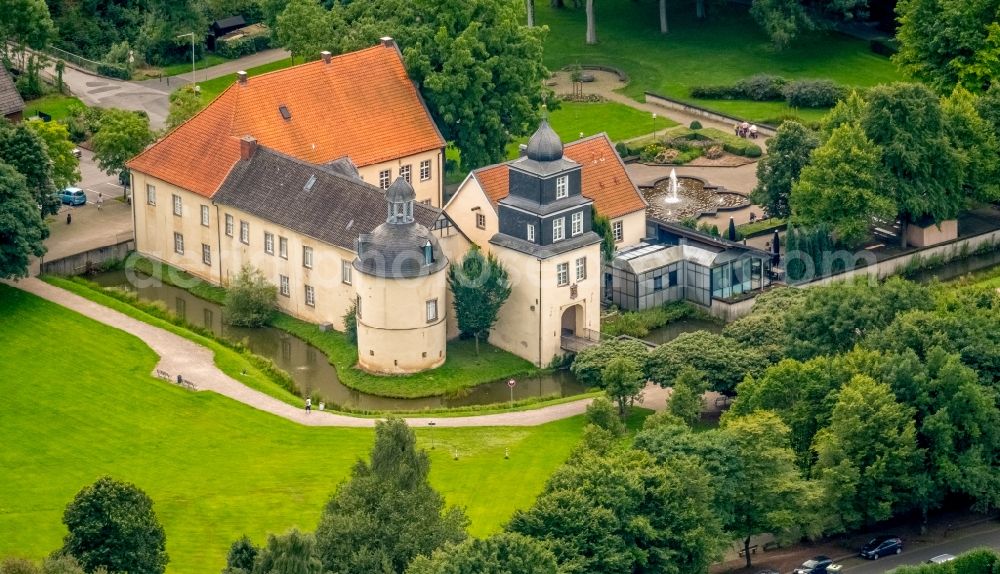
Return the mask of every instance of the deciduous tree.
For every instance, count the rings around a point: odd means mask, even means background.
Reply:
[[[602,372],[605,366],[615,357],[626,357],[641,365],[644,370],[644,376],[648,374],[645,369],[649,353],[648,347],[640,341],[629,339],[613,339],[605,341],[598,345],[587,348],[577,354],[570,368],[579,381],[585,385],[592,387],[599,387],[602,383]]]
[[[40,138],[45,144],[46,153],[51,164],[51,181],[54,188],[58,190],[74,184],[80,181],[79,161],[72,151],[76,148],[64,123],[54,121],[46,122],[38,120],[25,121],[25,125]]]
[[[55,214],[59,208],[59,201],[54,197],[55,187],[53,181],[53,163],[50,159],[44,139],[37,134],[24,123],[15,126],[0,121],[0,161],[11,166],[24,176],[26,186],[34,197],[36,205],[41,207],[42,215]]]
[[[316,554],[316,543],[313,535],[293,529],[289,533],[279,536],[272,534],[268,536],[267,544],[259,552],[254,563],[253,574],[319,574],[323,571],[321,563]]]
[[[849,247],[856,246],[867,238],[874,220],[888,220],[895,216],[895,204],[882,193],[881,185],[884,179],[880,150],[867,137],[863,129],[856,124],[847,124],[834,129],[829,139],[811,154],[810,163],[803,168],[799,180],[792,185],[791,201],[792,223],[805,227],[828,225],[838,243]]]
[[[1000,176],[1000,146],[993,124],[981,117],[977,109],[977,97],[960,86],[947,97],[942,100],[941,107],[947,135],[951,145],[958,152],[962,173],[962,180],[967,195],[982,201],[990,202],[1000,199],[1000,185],[997,180]]]
[[[102,567],[110,572],[127,572],[135,574],[162,574],[169,560],[165,547],[165,533],[153,510],[153,502],[143,491],[134,485],[105,476],[80,491],[64,512],[63,521],[68,530],[62,551],[75,557],[88,573]]]
[[[488,338],[490,330],[495,323],[500,309],[511,293],[507,271],[493,254],[485,255],[474,244],[461,261],[451,263],[448,272],[448,282],[453,295],[458,327],[463,334],[474,337],[478,355],[480,338]]]
[[[350,480],[341,484],[324,509],[316,532],[317,550],[324,569],[335,574],[353,574],[358,572],[401,573],[417,555],[427,555],[446,544],[464,540],[467,520],[463,511],[453,507],[446,509],[443,498],[428,483],[429,461],[426,451],[416,451],[416,439],[412,430],[401,418],[377,422],[370,462],[358,461],[353,468]]]
[[[333,13],[325,8],[316,0],[291,0],[284,9],[276,16],[275,35],[279,43],[291,52],[293,57],[303,57],[310,60],[318,59],[322,50],[332,50],[335,44],[332,35],[334,27]]]
[[[639,398],[646,381],[639,362],[627,357],[615,357],[602,369],[602,387],[611,399],[617,404],[620,418],[624,419],[635,400]]]
[[[253,570],[256,559],[260,552],[260,548],[253,544],[249,537],[245,534],[231,544],[227,557],[227,568],[223,570],[223,574],[250,574]]]
[[[921,457],[916,445],[916,432],[912,409],[897,402],[890,387],[864,375],[857,375],[839,391],[829,426],[818,432],[813,445],[818,457],[814,473],[822,488],[825,530],[832,532],[850,530],[884,520],[899,512],[913,507],[916,483],[920,468]]]
[[[700,420],[703,404],[702,396],[708,386],[703,373],[691,368],[685,368],[675,377],[667,407],[668,412],[680,419],[690,426]]]
[[[200,92],[196,92],[191,85],[187,85],[180,88],[171,93],[169,97],[169,110],[167,120],[167,128],[171,130],[177,127],[196,114],[202,108],[202,98]]]
[[[721,393],[732,394],[737,384],[748,374],[759,374],[766,366],[766,359],[756,350],[747,348],[734,340],[706,331],[681,334],[675,339],[652,350],[649,354],[649,376],[662,386],[670,386],[677,375],[686,367],[692,367],[704,373],[711,389]]]
[[[430,558],[423,556],[418,557],[407,570],[408,574],[557,574],[558,570],[554,555],[545,545],[529,537],[514,533],[499,533],[483,539],[471,539],[460,544],[437,550]]]
[[[820,144],[816,134],[798,122],[786,121],[779,126],[775,136],[768,141],[768,154],[758,162],[757,171],[758,183],[751,196],[754,203],[765,207],[769,215],[775,217],[787,217],[790,213],[789,200],[793,184],[797,181],[802,170],[810,162],[810,154]]]
[[[225,302],[224,306],[226,322],[231,325],[243,327],[260,327],[265,325],[270,321],[277,309],[277,288],[271,284],[260,270],[245,264],[237,276],[226,289]]]
[[[110,175],[118,173],[125,169],[125,165],[127,161],[144,150],[147,145],[153,141],[153,135],[149,128],[149,119],[144,115],[122,109],[107,109],[101,116],[98,130],[94,135],[92,140],[94,157],[100,168]]]
[[[49,233],[48,227],[42,219],[35,197],[27,188],[25,178],[12,167],[0,161],[0,279],[14,279],[28,276],[30,257],[39,257],[45,253],[46,249],[43,242]]]

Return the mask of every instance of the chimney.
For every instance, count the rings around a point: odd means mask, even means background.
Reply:
[[[255,153],[257,148],[257,141],[253,136],[245,135],[240,139],[240,158],[243,162],[251,159]]]
[[[247,72],[241,70],[237,72],[238,82],[241,85],[246,85],[247,83]]]
[[[383,46],[388,47],[393,47],[395,46],[395,42],[393,38],[389,36],[385,36],[380,38],[380,41]]]
[[[330,64],[332,59],[332,56],[330,51],[323,50],[321,54],[322,59],[325,64]]]

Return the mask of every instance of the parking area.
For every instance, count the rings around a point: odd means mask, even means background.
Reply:
[[[75,185],[87,193],[88,204],[95,204],[100,193],[105,201],[124,196],[124,187],[118,184],[118,175],[108,175],[101,170],[93,159],[93,152],[81,148],[80,169],[81,181]]]

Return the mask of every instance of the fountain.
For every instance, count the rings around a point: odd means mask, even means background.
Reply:
[[[669,204],[673,203],[677,203],[681,200],[678,197],[678,181],[675,169],[672,168],[669,177],[668,195],[665,197],[664,201]]]
[[[679,221],[690,217],[713,216],[721,212],[732,212],[749,208],[750,204],[745,195],[711,184],[700,178],[691,176],[678,176],[673,168],[668,177],[658,180],[651,186],[639,189],[649,205],[648,210],[650,215],[668,221]]]

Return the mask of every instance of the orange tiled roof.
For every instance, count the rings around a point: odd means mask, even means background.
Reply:
[[[600,214],[610,218],[615,218],[646,208],[647,204],[628,176],[624,166],[606,134],[602,133],[564,145],[564,156],[581,164],[582,194],[594,202],[595,207]],[[499,200],[508,195],[509,177],[508,162],[478,169],[473,173],[491,202],[496,205]]]
[[[262,145],[312,163],[324,163],[347,155],[359,167],[443,147],[445,143],[406,72],[396,45],[381,45],[334,57],[327,63],[321,60],[248,78],[245,86],[236,82],[203,110],[129,162],[129,167],[207,197],[212,197],[240,156],[239,138],[250,134]],[[286,106],[291,119],[285,120],[279,110],[280,106]]]

